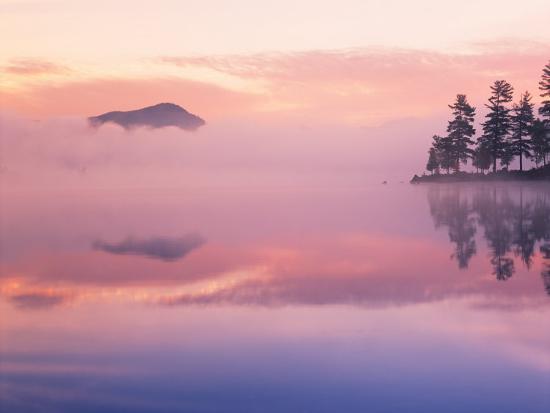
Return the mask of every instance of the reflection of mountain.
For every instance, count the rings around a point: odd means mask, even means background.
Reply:
[[[115,111],[102,114],[98,116],[90,117],[89,121],[91,125],[96,127],[109,122],[118,124],[126,129],[143,126],[154,128],[160,128],[168,126],[175,126],[187,130],[195,130],[206,123],[203,119],[188,112],[180,106],[170,103],[162,103],[160,104],[136,110],[128,111]]]
[[[255,201],[247,205],[239,193],[232,203],[222,203],[218,210],[228,214],[211,223],[213,200],[226,202],[224,193],[182,205],[170,195],[149,203],[151,193],[118,200],[111,210],[123,212],[105,220],[104,201],[70,211],[71,203],[55,204],[58,208],[49,208],[49,237],[40,238],[43,229],[37,226],[21,241],[20,232],[29,231],[27,221],[40,222],[43,218],[40,202],[28,202],[36,215],[32,220],[20,213],[21,207],[9,209],[18,222],[1,238],[14,245],[22,244],[17,253],[0,257],[0,302],[5,299],[18,308],[45,309],[102,297],[110,291],[114,294],[109,300],[142,300],[177,305],[251,305],[255,306],[322,305],[357,305],[373,308],[457,300],[483,308],[532,308],[549,304],[540,275],[544,251],[550,257],[550,241],[545,241],[550,223],[548,209],[550,193],[543,197],[544,186],[526,187],[520,196],[519,185],[503,192],[456,185],[450,189],[440,186],[429,193],[433,218],[444,231],[445,240],[435,236],[427,209],[424,188],[398,188],[378,206],[365,210],[364,206],[356,207],[355,193],[347,202],[337,201],[333,191],[319,194],[320,198],[303,193],[304,203],[280,204],[286,193],[249,194]],[[166,237],[174,226],[185,226],[189,220],[209,233],[209,242],[204,244],[194,236]],[[507,284],[495,282],[487,256],[488,244],[496,275],[503,278],[515,271]],[[138,228],[141,234],[165,233],[162,237],[127,238],[128,228]],[[89,235],[97,233],[109,234],[107,238],[97,238],[91,249]],[[543,277],[550,291],[550,258]],[[453,259],[449,260],[447,230],[452,244]],[[410,233],[402,229],[414,220]],[[530,264],[531,270],[522,265],[521,259]],[[85,241],[75,247],[74,239]],[[379,213],[385,206],[391,213]],[[491,238],[490,246],[483,238]]]
[[[176,260],[183,257],[193,250],[201,246],[205,241],[199,236],[194,234],[190,234],[179,238],[160,237],[141,240],[130,238],[117,243],[109,243],[98,240],[93,243],[93,248],[99,250],[113,254],[124,255],[138,255],[168,261]]]
[[[513,199],[505,189],[481,187],[471,194],[460,187],[441,187],[437,186],[430,189],[428,199],[433,220],[436,227],[447,227],[450,241],[456,246],[453,256],[457,261],[459,268],[467,268],[469,261],[476,252],[476,241],[475,237],[477,228],[483,229],[483,235],[490,253],[490,260],[494,274],[498,280],[506,280],[515,273],[515,257],[519,258],[528,269],[531,265],[536,252],[536,244],[540,244],[540,252],[545,260],[543,272],[546,287],[550,294],[550,198],[547,192],[534,192],[526,196],[521,188],[517,197]]]

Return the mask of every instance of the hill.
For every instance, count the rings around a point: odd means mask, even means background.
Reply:
[[[88,120],[92,126],[98,127],[106,123],[114,123],[119,125],[126,129],[130,129],[138,127],[161,128],[169,126],[174,126],[186,130],[195,130],[204,125],[205,121],[201,118],[195,115],[190,113],[178,105],[171,103],[161,103],[156,105],[130,111],[114,111],[105,113],[97,116],[89,117]]]

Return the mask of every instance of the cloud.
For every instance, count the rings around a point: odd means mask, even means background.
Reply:
[[[183,79],[169,76],[162,78],[85,78],[51,82],[38,82],[25,85],[24,89],[9,89],[0,91],[0,109],[32,116],[73,116],[86,117],[114,110],[132,110],[164,102],[173,102],[198,115],[209,120],[222,118],[250,112],[263,98],[257,94],[236,91],[205,82]]]
[[[159,62],[180,67],[185,70],[202,68],[246,79],[264,82],[274,105],[287,106],[302,114],[315,114],[321,119],[328,117],[359,123],[369,123],[402,117],[418,117],[429,116],[447,109],[447,105],[457,93],[465,93],[478,105],[486,101],[491,82],[503,76],[513,83],[519,90],[536,90],[540,72],[548,58],[546,49],[540,45],[528,43],[530,47],[506,49],[499,42],[477,46],[476,52],[457,54],[428,51],[389,49],[361,49],[313,51],[246,55],[206,56],[167,56],[159,58]]]
[[[263,78],[271,80],[282,80],[301,82],[306,81],[314,83],[331,79],[343,82],[354,81],[384,80],[391,76],[395,84],[404,85],[411,80],[409,76],[421,78],[429,74],[437,74],[439,79],[448,78],[449,72],[444,73],[441,69],[445,68],[459,76],[451,78],[456,82],[468,77],[485,74],[485,70],[489,68],[507,70],[511,75],[526,74],[531,64],[547,59],[547,49],[538,43],[529,43],[527,47],[521,48],[518,44],[515,48],[505,47],[509,43],[491,42],[476,45],[476,52],[458,54],[406,49],[359,49],[319,50],[283,53],[264,53],[248,55],[180,56],[165,56],[157,59],[161,62],[186,68],[191,67],[207,67],[214,70],[245,78]],[[521,63],[514,59],[520,56],[524,59]],[[536,66],[539,72],[543,67]],[[425,81],[435,81],[429,78]]]
[[[33,293],[24,293],[12,295],[8,297],[10,302],[20,309],[44,309],[58,306],[66,302],[70,297],[64,294],[56,293],[35,292]]]
[[[173,261],[182,258],[195,249],[203,245],[204,240],[201,236],[194,234],[190,234],[179,238],[159,237],[147,239],[139,239],[129,238],[117,243],[110,243],[99,240],[93,243],[93,248],[98,250],[117,255],[138,255],[166,261]]]
[[[146,61],[151,71],[124,75],[118,71],[115,78],[98,70],[96,78],[86,78],[84,73],[63,81],[26,84],[24,91],[3,91],[4,108],[35,115],[73,115],[86,116],[111,110],[130,110],[164,101],[177,103],[210,120],[243,117],[254,120],[261,116],[282,119],[295,118],[329,124],[379,125],[387,121],[406,118],[424,118],[448,112],[447,106],[457,93],[464,93],[482,110],[492,82],[503,77],[512,83],[517,91],[530,90],[535,94],[542,69],[548,58],[547,49],[537,43],[515,44],[515,48],[505,47],[505,42],[493,42],[489,44],[475,44],[472,52],[450,53],[404,49],[360,49],[314,50],[300,52],[197,56],[163,56]]]
[[[47,61],[35,59],[13,59],[5,66],[2,69],[5,73],[24,76],[34,76],[48,74],[65,74],[69,72],[69,69],[65,66],[60,65]]]

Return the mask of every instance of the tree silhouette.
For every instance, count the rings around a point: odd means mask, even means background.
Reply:
[[[482,173],[490,168],[492,161],[491,153],[490,149],[487,144],[483,142],[479,142],[474,151],[473,160],[472,165],[476,167],[479,172],[480,169]]]
[[[507,143],[506,138],[510,129],[510,109],[505,105],[511,101],[513,96],[513,88],[509,83],[504,80],[497,80],[491,87],[491,97],[488,99],[489,103],[485,105],[489,110],[486,116],[486,120],[483,124],[483,134],[479,139],[487,144],[491,151],[493,163],[493,172],[497,171],[497,159],[509,156],[506,152],[507,148]]]
[[[475,115],[475,108],[470,105],[467,100],[466,95],[462,94],[458,94],[455,101],[452,105],[448,105],[452,111],[453,119],[448,122],[447,133],[448,131],[448,138],[451,142],[454,159],[454,167],[458,172],[461,163],[467,163],[468,158],[472,157],[473,151],[470,146],[474,144],[472,138],[475,134],[475,130],[473,126]]]
[[[434,173],[439,173],[439,163],[436,150],[433,146],[429,151],[429,156],[428,161],[426,167],[427,170],[432,173],[433,176]]]
[[[542,163],[546,167],[548,155],[550,154],[550,134],[544,124],[542,120],[535,120],[531,132],[531,148],[532,148],[535,161],[537,164]]]
[[[539,88],[541,92],[540,96],[543,98],[542,104],[539,109],[539,113],[545,121],[547,128],[550,128],[550,61],[543,69],[543,73],[541,79],[539,83]]]
[[[448,123],[446,137],[434,136],[427,167],[430,172],[437,170],[436,163],[449,174],[451,169],[459,173],[461,163],[466,165],[468,158],[472,158],[472,165],[482,173],[489,168],[491,162],[493,174],[497,171],[498,161],[507,170],[516,156],[519,156],[520,172],[524,170],[524,159],[534,158],[537,167],[541,162],[545,167],[550,153],[550,61],[544,67],[539,85],[540,95],[543,99],[538,110],[542,119],[535,119],[532,98],[529,92],[524,92],[519,101],[510,108],[508,104],[512,101],[514,89],[506,80],[497,80],[490,86],[491,94],[485,107],[489,109],[482,124],[483,132],[477,139],[475,148],[473,148],[473,138],[475,134],[474,123],[476,108],[469,104],[465,94],[457,94],[455,102],[448,107],[452,110],[453,117]],[[524,177],[536,179],[541,174],[527,175]],[[542,175],[549,173],[542,170]]]
[[[432,139],[432,148],[434,149],[439,166],[444,169],[449,173],[450,169],[454,167],[454,163],[453,148],[452,141],[447,137],[442,137],[435,134]]]
[[[500,158],[500,163],[504,170],[508,170],[510,165],[512,162],[515,156],[514,150],[511,144],[512,143],[508,141],[507,140],[502,148]]]
[[[531,147],[531,142],[530,138],[532,131],[534,120],[534,113],[533,115],[534,106],[531,102],[532,96],[526,91],[521,97],[519,103],[514,105],[511,119],[512,123],[512,133],[510,145],[511,149],[510,153],[514,156],[519,156],[520,164],[520,171],[523,171],[523,158],[532,158]]]

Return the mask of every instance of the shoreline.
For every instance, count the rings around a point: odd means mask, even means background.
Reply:
[[[448,174],[441,174],[425,175],[419,176],[415,174],[410,181],[411,184],[430,183],[447,183],[470,182],[497,182],[501,181],[508,182],[515,182],[550,181],[550,164],[539,168],[535,168],[525,171],[513,170],[515,171],[504,171],[490,172],[486,174],[482,173],[468,172],[460,172]]]

